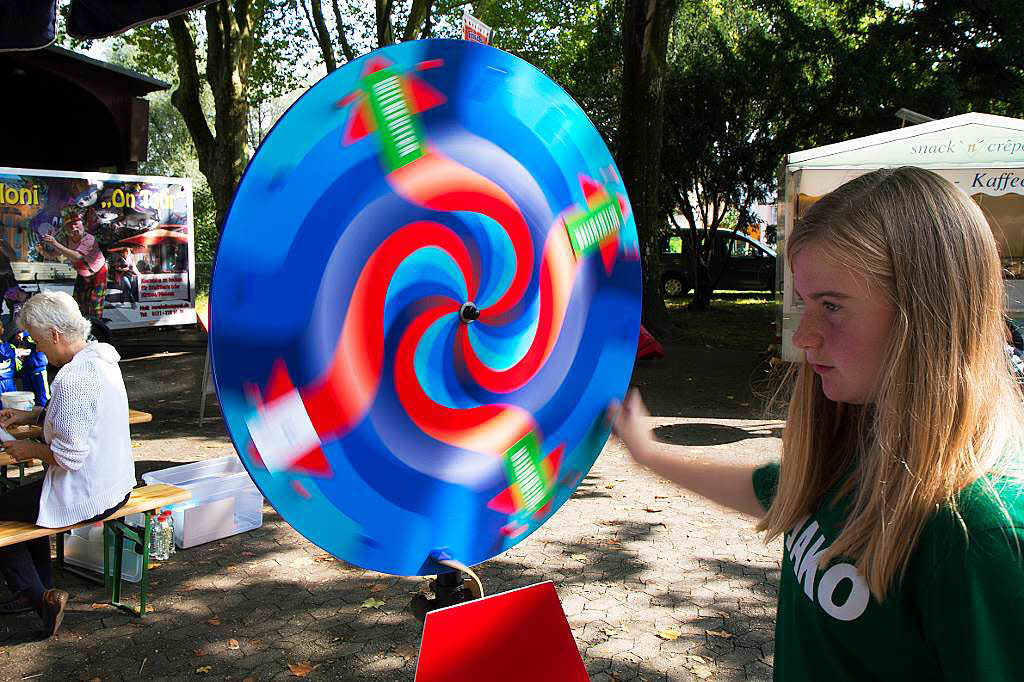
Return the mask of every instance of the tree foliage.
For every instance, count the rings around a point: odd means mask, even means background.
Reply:
[[[695,291],[691,306],[699,308],[708,306],[714,282],[711,276],[728,256],[716,248],[715,233],[731,210],[738,215],[738,222],[747,223],[752,204],[767,200],[774,192],[774,178],[784,154],[805,145],[815,127],[815,111],[807,106],[822,86],[830,63],[816,47],[834,35],[828,14],[770,13],[748,4],[720,5],[704,3],[690,5],[679,15],[667,81],[667,101],[662,172],[663,187],[662,216],[667,226],[681,227],[671,216],[680,216],[689,229],[682,232],[690,242],[690,271]]]

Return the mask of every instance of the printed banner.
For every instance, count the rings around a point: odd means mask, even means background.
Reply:
[[[492,29],[477,18],[472,15],[470,9],[466,7],[463,14],[463,36],[464,40],[480,43],[485,45],[489,44]]]
[[[30,296],[42,290],[62,290],[75,296],[84,314],[103,319],[111,329],[195,323],[195,274],[191,183],[189,179],[0,168],[0,318],[8,322]]]

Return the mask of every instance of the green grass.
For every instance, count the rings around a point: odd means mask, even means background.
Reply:
[[[700,311],[686,309],[691,297],[683,297],[665,300],[672,320],[682,329],[681,335],[671,341],[684,345],[763,352],[774,341],[777,304],[770,292],[730,291],[716,291],[707,310]]]

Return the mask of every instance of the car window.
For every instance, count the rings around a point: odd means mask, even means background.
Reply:
[[[750,242],[733,237],[728,240],[729,252],[731,256],[740,257],[761,257],[764,255],[762,250]]]
[[[678,236],[672,236],[662,242],[663,246],[663,254],[682,254],[682,238]]]

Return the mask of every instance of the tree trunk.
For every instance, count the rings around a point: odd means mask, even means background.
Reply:
[[[195,145],[200,169],[208,181],[214,201],[218,231],[221,230],[235,190],[248,162],[247,126],[248,108],[245,93],[255,45],[252,33],[252,23],[263,10],[263,3],[238,0],[232,3],[224,1],[206,6],[207,52],[206,79],[212,90],[215,108],[213,132],[202,109],[200,97],[201,83],[197,68],[196,47],[192,32],[184,15],[169,19],[170,32],[175,45],[179,84],[172,96],[172,103],[181,113]]]
[[[375,5],[375,12],[377,43],[377,47],[384,47],[394,43],[394,35],[392,23],[392,13],[394,5],[393,0],[376,0]]]
[[[321,0],[310,0],[310,14],[306,16],[309,20],[324,59],[327,73],[329,74],[337,68],[331,37],[324,18]],[[344,31],[343,27],[339,26],[339,31]],[[303,9],[305,9],[305,5],[303,0]]]
[[[660,280],[660,224],[662,217],[659,204],[660,160],[663,119],[663,92],[669,31],[681,0],[626,0],[622,24],[624,64],[618,147],[618,164],[629,195],[637,226],[643,269],[643,323],[655,335],[671,331],[672,327],[661,291]]]

